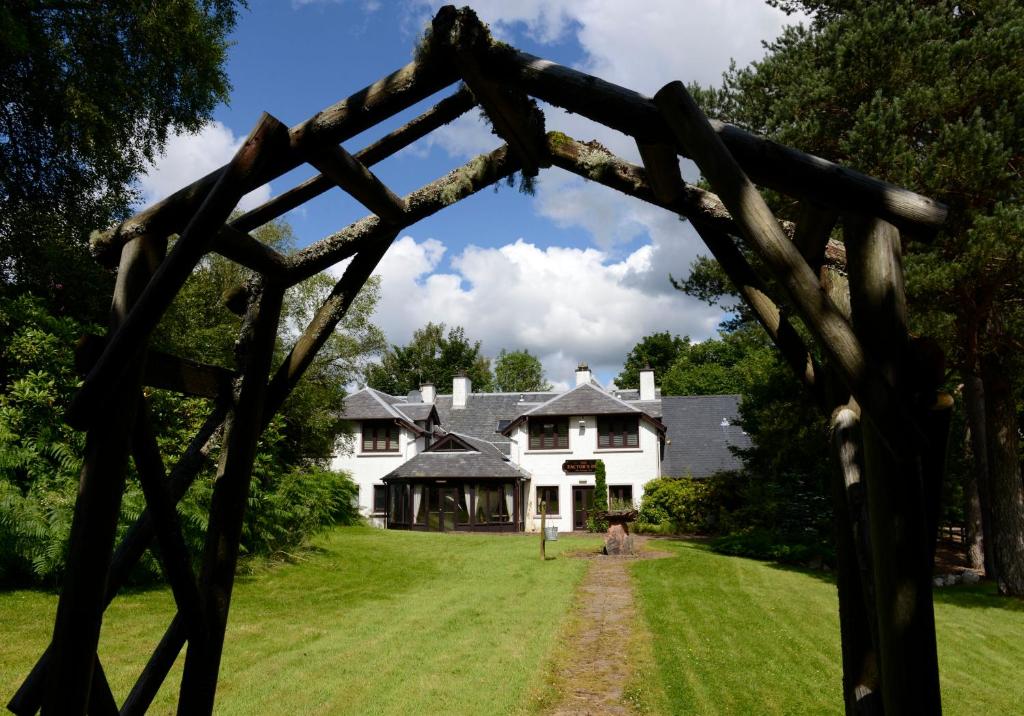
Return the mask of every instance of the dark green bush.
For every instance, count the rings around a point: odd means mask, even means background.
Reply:
[[[713,550],[720,553],[757,559],[771,560],[789,564],[812,565],[817,566],[834,564],[835,554],[833,546],[825,540],[802,540],[793,537],[787,538],[766,529],[749,528],[717,537],[711,541],[710,545]]]

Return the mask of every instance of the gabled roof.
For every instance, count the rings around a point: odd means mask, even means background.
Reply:
[[[371,388],[366,387],[344,398],[341,418],[348,420],[397,420],[414,432],[423,433],[422,429],[415,425],[414,420],[398,410],[393,403],[398,401],[394,397]]]
[[[461,478],[484,479],[498,478],[522,480],[526,477],[524,473],[511,463],[494,444],[469,436],[456,433],[450,433],[424,451],[404,463],[383,478],[386,482],[392,479],[411,478]],[[453,451],[437,448],[446,446],[453,442],[461,445],[466,449],[459,451]]]
[[[593,383],[583,383],[564,393],[559,394],[543,403],[521,413],[502,432],[507,436],[521,420],[544,416],[605,415],[635,414],[653,424],[660,430],[664,430],[664,426],[652,414],[614,396]]]
[[[730,447],[750,448],[750,439],[736,423],[740,398],[738,395],[711,395],[707,396],[663,396],[662,401],[664,422],[667,427],[666,442],[662,464],[662,475],[675,477],[689,474],[694,477],[706,477],[719,471],[740,469],[742,462],[731,452]]]
[[[510,449],[510,443],[507,437],[498,431],[498,422],[502,420],[511,421],[525,410],[529,409],[549,400],[558,394],[551,392],[545,392],[517,393],[469,393],[465,408],[452,409],[452,395],[436,395],[435,402],[441,424],[446,430],[488,441],[494,444],[506,455]]]

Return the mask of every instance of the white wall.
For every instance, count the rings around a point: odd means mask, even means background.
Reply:
[[[540,529],[540,520],[537,514],[536,487],[541,486],[559,486],[559,516],[548,516],[548,525],[557,525],[560,531],[572,531],[573,524],[571,487],[577,485],[595,485],[595,476],[591,473],[565,473],[561,467],[565,460],[600,459],[605,463],[607,486],[632,485],[633,503],[639,506],[645,484],[660,475],[660,443],[657,431],[650,423],[639,420],[639,448],[597,448],[597,422],[594,416],[570,416],[569,421],[569,448],[565,450],[529,450],[527,424],[521,422],[512,434],[511,461],[516,462],[531,476],[527,491],[526,529],[532,532]],[[578,425],[581,419],[585,422],[582,431]]]
[[[353,433],[352,450],[345,452],[340,452],[332,458],[331,468],[348,472],[359,487],[358,502],[360,514],[365,515],[373,526],[384,527],[384,519],[372,516],[373,500],[373,486],[385,484],[380,480],[403,463],[423,450],[424,437],[417,438],[412,431],[404,427],[399,428],[399,451],[394,453],[362,452],[362,423],[356,423]]]

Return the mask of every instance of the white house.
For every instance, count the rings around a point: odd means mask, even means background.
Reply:
[[[604,461],[610,498],[639,504],[646,482],[661,475],[700,477],[739,465],[729,446],[746,447],[750,442],[734,422],[739,396],[659,396],[651,369],[641,371],[639,390],[606,390],[596,383],[585,364],[576,371],[576,387],[565,392],[475,393],[467,376],[455,377],[450,395],[437,394],[429,383],[405,396],[392,396],[367,387],[346,398],[342,416],[353,422],[354,446],[335,457],[332,467],[348,471],[359,485],[359,508],[378,527],[433,530],[514,531],[539,529],[541,500],[546,504],[548,524],[564,532],[583,528],[593,503],[596,460]]]

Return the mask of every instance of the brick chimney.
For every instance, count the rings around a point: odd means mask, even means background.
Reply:
[[[639,371],[639,399],[645,401],[655,400],[655,386],[654,371],[649,365]]]
[[[465,408],[467,403],[468,396],[471,392],[471,379],[463,372],[459,372],[453,379],[453,397],[452,408]]]

